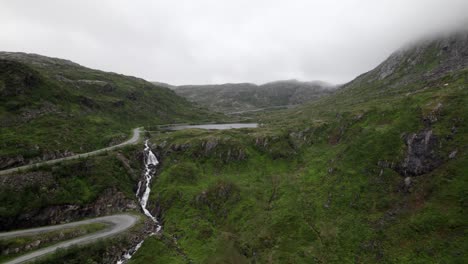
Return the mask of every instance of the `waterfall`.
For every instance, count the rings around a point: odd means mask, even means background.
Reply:
[[[146,156],[145,162],[145,166],[144,179],[138,183],[138,189],[136,193],[137,198],[139,198],[141,208],[146,216],[147,216],[155,222],[157,227],[156,230],[157,234],[161,230],[161,226],[156,218],[151,214],[147,208],[147,204],[151,189],[150,188],[151,181],[154,175],[156,166],[160,163],[159,162],[154,154],[148,145],[148,139],[145,142],[145,149],[144,149]],[[145,188],[143,193],[140,198],[140,193],[142,190],[142,184]]]
[[[148,139],[145,142],[144,154],[145,152],[145,163],[144,178],[138,183],[138,187],[136,192],[136,196],[139,200],[141,208],[146,216],[147,216],[155,223],[156,227],[156,232],[149,235],[153,235],[161,231],[162,227],[156,217],[151,214],[147,208],[147,204],[149,197],[151,189],[150,188],[151,181],[155,173],[155,169],[159,163],[155,155],[151,150],[148,144]],[[121,260],[117,261],[117,264],[122,264],[129,260],[136,251],[143,245],[144,239],[135,246],[135,247],[124,254]],[[140,194],[143,189],[143,194]]]

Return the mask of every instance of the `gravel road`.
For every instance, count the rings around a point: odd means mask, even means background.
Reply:
[[[32,168],[46,164],[49,165],[64,161],[82,158],[95,155],[111,150],[136,143],[140,140],[141,128],[134,128],[132,137],[128,140],[120,144],[113,146],[101,149],[86,153],[79,154],[67,157],[36,163],[8,169],[0,171],[0,175],[8,174],[11,173]]]
[[[139,218],[135,215],[123,214],[114,215],[96,218],[64,224],[30,229],[22,230],[0,233],[0,239],[4,238],[24,236],[38,234],[55,230],[83,225],[97,222],[110,224],[110,227],[95,233],[76,238],[66,241],[23,255],[8,262],[5,263],[9,264],[24,263],[54,252],[59,248],[66,248],[75,245],[81,245],[93,242],[99,239],[115,235],[124,231],[135,225]]]

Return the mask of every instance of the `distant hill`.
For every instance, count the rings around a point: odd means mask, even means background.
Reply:
[[[277,81],[259,85],[248,83],[233,83],[214,85],[193,85],[175,86],[171,87],[175,92],[191,101],[214,110],[227,113],[231,112],[242,111],[278,106],[295,105],[315,100],[325,95],[333,93],[338,87],[320,81],[308,82],[302,82],[295,80],[285,80],[283,81]]]
[[[0,138],[0,168],[15,166],[39,159],[46,159],[92,150],[123,140],[130,134],[130,128],[151,124],[199,120],[203,118],[210,118],[209,114],[201,110],[166,87],[156,85],[139,78],[90,69],[70,61],[33,54],[4,52],[0,52]]]
[[[468,181],[468,31],[416,43],[398,50],[378,66],[347,84],[333,94],[295,108],[254,116],[262,126],[256,130],[218,132],[188,131],[184,134],[155,135],[152,140],[165,148],[166,163],[157,188],[150,197],[152,203],[164,206],[164,229],[166,233],[184,234],[179,243],[195,262],[213,263],[465,263],[468,238],[465,233]],[[145,243],[135,257],[136,263],[156,261],[161,257],[154,254],[155,244]]]

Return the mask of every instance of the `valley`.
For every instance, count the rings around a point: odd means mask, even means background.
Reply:
[[[468,128],[466,121],[468,109],[468,32],[462,31],[402,47],[372,70],[343,85],[334,86],[313,82],[284,81],[261,85],[241,84],[171,87],[132,77],[89,69],[69,61],[31,54],[0,52],[0,148],[0,224],[2,232],[42,226],[55,226],[80,220],[125,215],[130,218],[112,239],[76,246],[50,254],[35,263],[372,263],[464,263],[466,251],[466,215]],[[225,114],[240,111],[255,111],[247,115],[234,116]],[[99,231],[89,236],[96,238],[105,233]],[[125,142],[131,129],[134,135]],[[52,252],[59,244],[45,250]],[[164,127],[176,123],[187,125]],[[284,104],[296,107],[283,109]],[[89,240],[85,236],[73,239]]]

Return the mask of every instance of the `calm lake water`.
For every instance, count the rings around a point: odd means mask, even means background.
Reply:
[[[195,128],[201,129],[224,130],[230,129],[247,128],[256,128],[258,127],[258,123],[232,123],[228,124],[215,124],[195,125],[182,125],[169,127],[166,129],[173,130],[179,130]]]

